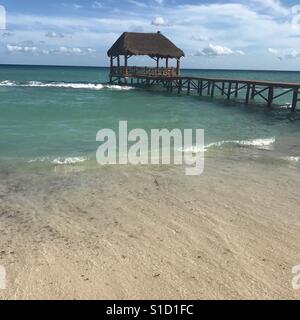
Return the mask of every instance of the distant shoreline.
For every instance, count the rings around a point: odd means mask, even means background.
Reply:
[[[22,67],[43,68],[84,68],[84,69],[88,68],[109,69],[109,67],[107,66],[87,66],[57,65],[36,65],[16,64],[0,64],[0,67]],[[181,70],[189,71],[189,70],[193,71],[197,70],[198,71],[222,71],[231,72],[229,71],[238,72],[275,72],[282,73],[286,72],[295,73],[300,73],[300,70],[275,70],[269,69],[265,70],[249,69],[206,69],[198,68],[200,69],[194,68],[184,68]]]

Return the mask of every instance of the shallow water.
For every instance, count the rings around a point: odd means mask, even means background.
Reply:
[[[149,132],[156,128],[205,129],[205,140],[206,150],[212,151],[236,148],[248,149],[252,153],[254,148],[268,150],[268,157],[271,153],[276,157],[295,162],[299,160],[300,117],[298,112],[293,115],[286,107],[289,97],[282,97],[277,107],[271,110],[266,108],[262,101],[258,101],[246,107],[241,100],[225,101],[223,97],[212,98],[171,94],[151,88],[149,89],[112,85],[107,84],[108,76],[108,69],[102,68],[25,67],[1,66],[0,71],[0,163],[12,166],[40,162],[55,165],[81,163],[87,160],[93,160],[99,143],[96,142],[96,133],[102,128],[112,128],[117,132],[119,120],[127,120],[129,128],[141,128]],[[300,72],[275,72],[184,70],[182,74],[187,75],[233,78],[275,80],[281,81],[300,82]]]

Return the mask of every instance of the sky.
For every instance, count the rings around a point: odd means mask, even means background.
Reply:
[[[66,65],[83,66],[109,66],[109,61],[106,52],[124,31],[141,32],[155,32],[160,31],[185,52],[185,57],[182,62],[183,68],[279,70],[300,70],[300,0],[233,0],[227,1],[183,0],[63,0],[40,1],[35,0],[0,0],[0,47],[0,64]],[[130,65],[152,65],[152,60],[147,57],[131,58]]]

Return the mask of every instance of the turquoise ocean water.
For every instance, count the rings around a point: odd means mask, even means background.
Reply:
[[[108,68],[0,66],[0,165],[28,164],[37,161],[56,164],[78,162],[88,159],[94,159],[99,143],[95,141],[97,131],[104,128],[117,129],[119,120],[127,120],[130,128],[142,128],[148,131],[157,128],[195,128],[205,129],[205,143],[208,147],[221,149],[235,146],[240,147],[272,147],[281,157],[285,156],[297,161],[300,153],[300,118],[299,111],[292,115],[287,107],[292,98],[284,95],[274,108],[268,109],[263,101],[257,100],[248,106],[243,105],[243,99],[227,101],[223,97],[216,98],[179,95],[154,89],[113,86],[107,84],[108,78]],[[300,72],[226,71],[184,70],[182,74],[199,76],[287,81],[292,82],[300,82]]]

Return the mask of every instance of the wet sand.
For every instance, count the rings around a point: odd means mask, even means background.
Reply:
[[[38,170],[25,173],[1,173],[0,190],[0,265],[5,266],[7,274],[7,290],[0,290],[0,299],[300,299],[300,292],[292,289],[292,267],[300,263],[300,173],[299,166],[283,162],[273,163],[249,157],[243,159],[232,156],[226,159],[222,158],[207,159],[204,174],[199,177],[185,177],[183,168],[167,167],[109,167],[84,170],[83,166],[57,166],[46,174]]]

